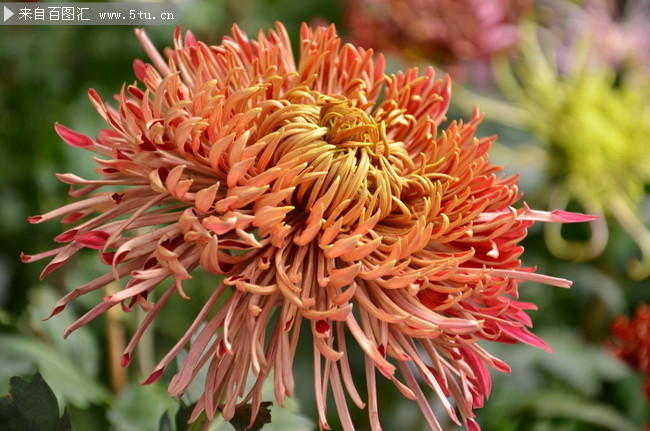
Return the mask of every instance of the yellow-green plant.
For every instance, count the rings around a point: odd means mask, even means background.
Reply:
[[[554,185],[549,196],[553,207],[565,205],[571,200],[576,201],[589,212],[601,216],[601,222],[593,222],[591,239],[585,243],[563,239],[559,227],[547,224],[545,235],[550,250],[559,257],[583,260],[596,256],[602,252],[608,238],[605,217],[611,218],[627,231],[641,249],[641,259],[629,263],[628,272],[634,279],[646,278],[650,272],[650,231],[643,221],[642,204],[645,197],[645,186],[650,184],[650,80],[646,74],[644,79],[625,79],[625,71],[617,70],[598,58],[598,53],[592,49],[591,38],[586,36],[573,46],[569,61],[559,64],[555,59],[557,46],[548,38],[541,39],[537,29],[531,26],[524,31],[520,54],[515,61],[498,63],[496,75],[506,96],[522,110],[524,124],[546,146],[548,174]]]

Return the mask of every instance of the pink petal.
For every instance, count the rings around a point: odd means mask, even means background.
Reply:
[[[86,247],[94,249],[102,249],[110,235],[106,232],[102,231],[89,231],[77,236],[76,241]]]
[[[145,80],[146,76],[146,71],[145,64],[142,60],[138,59],[134,59],[133,66],[134,72],[138,80],[143,81]]]
[[[555,210],[551,212],[551,217],[553,221],[564,223],[584,222],[596,220],[599,217],[592,215],[584,214],[559,210]]]
[[[55,126],[55,130],[64,141],[68,144],[74,147],[82,148],[86,148],[90,147],[94,145],[93,141],[87,136],[77,132],[73,131],[62,125],[56,122]]]

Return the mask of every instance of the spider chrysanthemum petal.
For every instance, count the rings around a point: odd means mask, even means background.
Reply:
[[[140,29],[136,32],[153,64],[136,61],[134,67],[139,83],[122,88],[116,109],[106,105],[92,89],[89,99],[108,125],[94,140],[57,124],[56,131],[68,144],[96,153],[98,180],[87,180],[70,173],[57,176],[71,186],[75,202],[29,220],[35,224],[58,218],[76,225],[56,238],[60,248],[23,258],[26,262],[52,257],[42,274],[50,273],[82,248],[96,249],[109,272],[69,293],[56,304],[52,314],[58,313],[72,300],[118,279],[127,283],[69,327],[66,335],[114,306],[140,306],[148,313],[125,350],[122,362],[126,366],[139,339],[172,294],[190,298],[182,284],[197,268],[223,277],[185,334],[154,369],[146,382],[155,381],[181,350],[189,346],[188,354],[169,385],[170,395],[183,394],[202,366],[207,366],[205,389],[191,419],[205,410],[211,419],[218,409],[230,420],[238,404],[251,402],[254,418],[262,400],[262,384],[272,374],[275,398],[280,405],[295,391],[292,364],[303,324],[311,330],[314,355],[314,385],[321,429],[328,429],[326,395],[331,390],[343,429],[353,429],[346,398],[369,410],[372,430],[380,430],[375,371],[390,379],[405,396],[416,400],[432,429],[441,429],[419,385],[431,387],[454,422],[476,430],[473,411],[490,392],[489,366],[505,372],[509,367],[485,351],[477,341],[523,342],[546,348],[545,344],[526,329],[531,323],[525,311],[536,307],[516,300],[518,284],[525,279],[567,287],[570,281],[535,274],[533,268],[521,268],[521,242],[533,221],[569,222],[586,220],[579,215],[512,208],[520,196],[515,177],[505,177],[487,156],[493,138],[473,137],[481,117],[476,111],[469,122],[453,122],[440,131],[450,99],[450,78],[435,79],[433,69],[385,75],[383,56],[341,42],[333,28],[301,29],[299,55],[296,63],[285,28],[281,25],[251,41],[238,27],[218,46],[208,46],[178,31],[165,61]],[[367,398],[364,402],[354,384],[345,336],[349,333],[365,356]],[[255,382],[251,390],[245,388],[251,375]],[[98,192],[104,185],[120,191]]]

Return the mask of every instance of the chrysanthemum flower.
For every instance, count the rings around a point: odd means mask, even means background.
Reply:
[[[592,49],[592,42],[602,36],[595,29],[585,30],[572,38],[572,45],[565,46],[549,29],[529,27],[523,32],[521,56],[509,64],[503,61],[497,74],[504,92],[522,114],[523,127],[533,132],[544,147],[543,155],[537,163],[546,166],[549,178],[555,183],[549,197],[549,205],[554,208],[562,208],[571,202],[577,203],[591,213],[601,216],[588,242],[570,241],[563,239],[558,225],[546,225],[546,236],[549,249],[559,257],[583,260],[595,257],[602,253],[608,241],[608,228],[605,215],[610,217],[631,236],[640,249],[640,259],[632,258],[628,270],[630,277],[642,279],[650,275],[650,230],[644,221],[644,209],[645,189],[650,182],[650,152],[647,145],[650,135],[650,79],[648,74],[635,74],[633,79],[598,56],[602,53]],[[564,52],[560,59],[556,58],[558,52]]]
[[[608,346],[611,351],[622,360],[632,367],[638,370],[643,374],[645,381],[644,385],[645,397],[650,403],[650,307],[646,304],[642,304],[637,307],[634,317],[630,319],[626,316],[619,316],[614,319],[611,331],[614,338]]]
[[[525,328],[532,323],[525,312],[535,305],[517,301],[517,286],[525,279],[568,288],[570,281],[535,274],[533,268],[521,268],[519,243],[532,221],[571,222],[589,218],[566,212],[548,213],[511,207],[520,197],[514,177],[505,178],[486,155],[494,138],[474,138],[479,113],[467,123],[453,122],[439,132],[450,99],[450,78],[435,79],[433,69],[385,75],[383,57],[341,42],[333,28],[301,29],[299,59],[296,64],[285,29],[280,25],[252,41],[236,27],[220,46],[208,46],[178,31],[165,61],[140,29],[136,33],[153,63],[134,62],[138,83],[122,88],[117,108],[108,107],[92,89],[89,99],[108,125],[95,140],[57,124],[56,130],[66,143],[96,153],[98,180],[84,179],[68,172],[57,177],[72,186],[76,202],[29,220],[34,224],[58,218],[76,225],[55,238],[61,247],[22,259],[30,261],[53,257],[41,275],[45,276],[84,248],[95,249],[110,271],[61,298],[51,314],[60,313],[71,300],[117,280],[127,280],[122,290],[108,297],[67,329],[66,335],[115,306],[143,308],[148,314],[124,351],[124,366],[139,339],[173,294],[189,299],[182,285],[195,269],[226,277],[217,286],[204,286],[213,292],[186,333],[154,369],[145,384],[156,380],[179,352],[189,344],[188,355],[168,386],[170,395],[182,394],[202,367],[207,366],[205,389],[191,420],[205,410],[210,419],[219,408],[225,419],[231,418],[238,404],[252,402],[252,417],[258,413],[264,381],[272,375],[276,400],[281,406],[294,392],[293,361],[302,325],[310,328],[314,357],[314,381],[320,429],[328,429],[326,399],[330,389],[344,430],[353,430],[346,397],[362,409],[367,404],[372,430],[379,430],[376,372],[393,381],[398,390],[418,403],[432,429],[441,429],[420,386],[430,386],[455,422],[476,430],[473,411],[490,392],[489,366],[505,372],[509,367],[485,351],[477,341],[522,342],[548,348]],[[350,370],[345,334],[350,334],[365,357],[367,395],[363,401]],[[255,383],[247,393],[246,382],[251,375]],[[121,191],[96,192],[106,185]]]
[[[486,60],[495,54],[512,48],[518,40],[517,22],[530,8],[531,1],[525,0],[411,0],[403,1],[381,0],[347,0],[346,5],[345,16],[352,39],[361,46],[387,50],[394,50],[436,61],[441,64],[455,64],[462,61],[479,59]]]

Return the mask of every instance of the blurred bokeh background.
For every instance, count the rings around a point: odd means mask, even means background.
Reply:
[[[450,73],[453,80],[451,118],[468,118],[475,105],[486,115],[479,134],[500,136],[491,154],[510,173],[521,173],[520,186],[527,204],[538,209],[565,209],[599,215],[597,222],[566,226],[534,226],[525,242],[525,264],[539,267],[541,272],[574,280],[570,291],[526,282],[521,288],[523,299],[537,304],[540,310],[531,312],[535,330],[554,350],[553,355],[525,345],[485,346],[511,366],[511,374],[494,374],[493,392],[485,407],[477,411],[479,423],[485,431],[534,431],[641,430],[649,420],[650,373],[650,313],[640,308],[650,301],[650,2],[646,0],[340,0],[318,1],[278,0],[178,0],[183,28],[191,29],[199,40],[216,44],[235,22],[251,34],[281,20],[295,43],[301,21],[316,25],[334,23],[347,41],[386,52],[389,72],[412,66],[433,64],[440,73]],[[54,132],[55,121],[94,137],[103,125],[87,99],[87,89],[93,88],[106,99],[135,78],[132,67],[133,58],[147,59],[129,26],[18,26],[0,28],[0,395],[7,393],[10,376],[31,376],[38,369],[69,413],[75,430],[158,430],[160,417],[167,411],[174,415],[180,404],[166,396],[165,378],[150,386],[139,385],[164,352],[182,335],[215,282],[207,276],[196,276],[187,289],[194,301],[172,300],[174,319],[155,322],[155,330],[142,341],[135,362],[126,370],[119,369],[119,347],[144,315],[118,312],[97,319],[64,341],[61,332],[106,294],[85,297],[48,322],[43,322],[57,298],[101,273],[100,263],[88,253],[39,282],[40,264],[21,264],[20,253],[45,251],[62,228],[57,222],[30,226],[27,216],[46,212],[67,202],[67,187],[56,180],[54,173],[72,172],[93,176],[89,156],[64,144]],[[273,407],[273,422],[263,429],[308,431],[316,428],[311,381],[311,361],[309,349],[296,360],[298,393],[286,410]],[[426,430],[416,406],[385,383],[379,390],[383,429]],[[159,49],[170,45],[174,27],[149,27],[148,33]],[[366,412],[353,410],[359,431],[368,429]],[[362,370],[362,357],[350,359]],[[197,394],[187,393],[185,403]],[[225,431],[230,425],[215,425]]]

